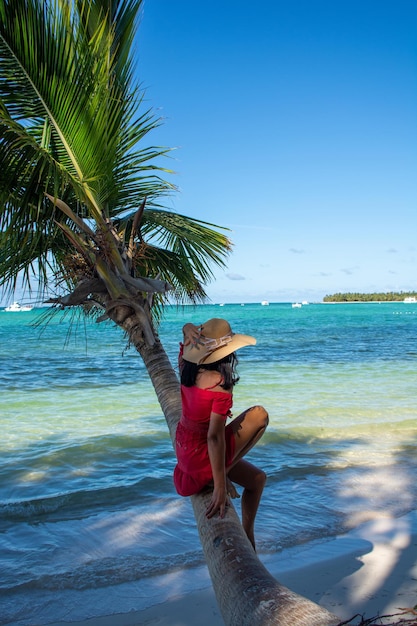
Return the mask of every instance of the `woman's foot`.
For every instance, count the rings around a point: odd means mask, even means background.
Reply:
[[[227,478],[226,476],[226,489],[229,497],[233,499],[238,498],[240,498],[240,496],[235,487],[235,486],[228,476]]]

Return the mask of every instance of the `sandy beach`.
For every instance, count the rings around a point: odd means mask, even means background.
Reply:
[[[417,512],[398,518],[380,515],[356,528],[349,533],[329,541],[305,545],[283,552],[279,555],[261,557],[265,565],[280,582],[294,591],[325,607],[343,620],[348,620],[358,613],[365,618],[381,615],[396,614],[417,604]],[[223,622],[205,567],[197,570],[184,570],[169,579],[154,581],[153,597],[151,590],[141,586],[141,598],[136,598],[136,609],[133,595],[127,599],[126,590],[107,589],[105,606],[121,607],[121,596],[125,595],[126,612],[118,610],[106,612],[104,616],[76,622],[76,610],[65,621],[53,622],[53,626],[77,625],[90,626],[133,626],[137,625],[158,626],[221,626]],[[193,580],[197,588],[184,593]]]

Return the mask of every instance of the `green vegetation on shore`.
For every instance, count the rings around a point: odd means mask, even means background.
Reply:
[[[326,295],[323,299],[323,302],[370,302],[374,301],[381,302],[387,302],[402,301],[406,298],[417,298],[417,292],[413,291],[407,292],[398,292],[376,293],[338,293],[330,295]]]

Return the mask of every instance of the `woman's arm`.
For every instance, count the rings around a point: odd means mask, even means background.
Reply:
[[[227,501],[226,475],[225,462],[225,420],[224,416],[212,412],[210,418],[210,422],[207,436],[208,450],[212,470],[214,486],[212,497],[206,511],[207,518],[212,518],[218,511],[221,518],[224,517]]]
[[[191,323],[186,323],[183,327],[183,342],[185,346],[191,343],[195,344],[200,343],[201,333],[201,325],[197,326]]]
[[[183,363],[183,352],[184,346],[188,345],[191,343],[195,345],[202,343],[200,339],[201,337],[201,326],[196,326],[191,323],[186,323],[183,327],[183,342],[180,342],[180,348],[178,358],[178,364],[180,372],[182,371]]]

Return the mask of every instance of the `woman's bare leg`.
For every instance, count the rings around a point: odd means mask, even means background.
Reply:
[[[247,410],[232,421],[227,427],[233,430],[235,442],[235,452],[233,461],[227,470],[228,478],[244,488],[241,501],[242,519],[242,525],[255,550],[254,525],[256,515],[266,480],[266,474],[262,471],[247,461],[243,460],[243,456],[257,443],[264,433],[269,421],[267,411],[261,406],[254,406]]]
[[[235,451],[232,466],[238,461],[257,443],[264,433],[269,421],[268,414],[262,406],[255,406],[246,410],[232,421],[227,427],[233,430],[235,442]]]
[[[229,478],[244,488],[241,501],[242,525],[247,535],[255,550],[256,550],[254,532],[254,527],[255,519],[266,480],[266,475],[264,472],[245,460],[238,460],[228,472]]]

